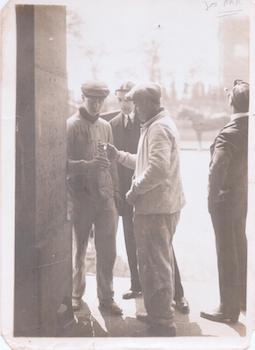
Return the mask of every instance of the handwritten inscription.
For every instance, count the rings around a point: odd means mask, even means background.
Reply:
[[[218,5],[217,1],[204,1],[206,11],[208,11],[212,8],[214,8],[218,6]]]
[[[231,14],[237,12],[239,12],[241,9],[241,0],[221,0],[215,1],[209,0],[205,0],[203,1],[205,8],[205,10],[208,11],[214,9],[212,8],[217,8],[219,14]]]

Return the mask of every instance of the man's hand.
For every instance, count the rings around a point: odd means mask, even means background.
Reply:
[[[129,204],[132,206],[135,204],[135,201],[137,197],[137,195],[135,191],[133,185],[130,190],[126,193],[126,200],[128,203]]]
[[[93,170],[97,171],[99,169],[109,169],[110,165],[110,163],[108,159],[104,157],[99,156],[90,161],[87,161],[85,167],[88,169],[93,171]]]
[[[109,160],[111,161],[116,160],[118,152],[117,148],[113,145],[109,143],[107,145],[107,155]]]
[[[123,200],[120,193],[116,191],[114,194],[114,196],[116,207],[119,213],[122,211],[123,205]]]
[[[99,157],[97,157],[90,161],[80,160],[74,160],[68,159],[67,162],[67,171],[69,175],[86,175],[86,174],[88,170],[97,172],[96,171],[99,169],[107,169],[109,168],[111,164],[108,160],[107,158],[98,156]]]

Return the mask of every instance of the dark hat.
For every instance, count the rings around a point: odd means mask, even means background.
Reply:
[[[145,84],[137,85],[133,87],[131,91],[127,93],[126,98],[130,100],[136,101],[140,99],[149,99],[155,102],[160,102],[161,94],[161,89],[159,85],[153,82]]]
[[[87,82],[83,84],[82,83],[81,89],[83,94],[87,97],[100,97],[105,98],[109,95],[110,91],[108,87],[105,83],[101,82],[94,81],[92,82]]]
[[[120,89],[115,90],[115,94],[117,94],[119,92],[128,92],[136,85],[133,82],[129,81],[125,82],[118,88]]]

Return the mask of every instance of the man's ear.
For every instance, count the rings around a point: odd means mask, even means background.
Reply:
[[[228,97],[229,105],[232,106],[233,106],[233,94],[231,93],[229,93]]]

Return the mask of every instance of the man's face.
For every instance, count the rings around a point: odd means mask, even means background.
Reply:
[[[150,120],[151,114],[151,104],[149,100],[145,99],[139,99],[134,102],[135,106],[135,109],[138,117],[141,122],[141,123],[145,123],[149,118]]]
[[[83,104],[87,111],[91,116],[96,116],[100,111],[102,107],[104,102],[104,98],[102,97],[90,96],[92,97],[83,96]]]
[[[126,114],[127,115],[131,113],[134,109],[134,105],[132,101],[127,101],[125,98],[126,92],[118,91],[117,96],[118,100],[122,113]]]

